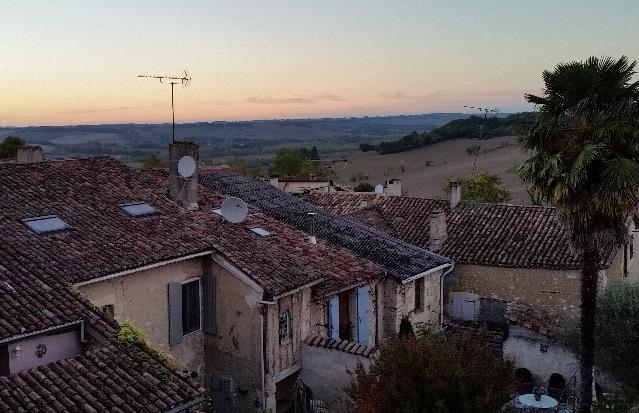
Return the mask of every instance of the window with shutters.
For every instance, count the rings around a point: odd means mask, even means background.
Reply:
[[[185,335],[200,329],[200,283],[198,279],[193,281],[182,284],[182,334]]]
[[[285,311],[280,315],[279,326],[279,338],[281,344],[287,341],[291,335],[291,320],[289,311]]]

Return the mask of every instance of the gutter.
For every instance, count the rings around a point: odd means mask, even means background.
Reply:
[[[205,401],[208,398],[205,396],[201,396],[197,398],[185,403],[175,407],[169,410],[165,411],[165,413],[175,413],[182,412],[186,410],[190,410],[191,408],[196,406]]]
[[[123,271],[100,277],[89,280],[84,281],[73,284],[76,288],[78,287],[96,283],[142,271],[159,267],[195,258],[210,255],[214,252],[210,250],[208,251],[202,252],[164,261],[156,262],[145,266],[133,268],[128,270]]]
[[[451,271],[454,266],[453,262],[448,262],[450,263],[443,264],[439,266],[418,274],[401,281],[402,285],[413,281],[435,272],[439,270],[451,267]]]
[[[0,344],[8,343],[29,337],[38,335],[63,329],[70,326],[79,325],[81,326],[81,340],[85,339],[84,338],[84,320],[79,320],[75,321],[69,322],[63,324],[32,332],[11,336],[0,340]]]
[[[442,274],[440,278],[440,311],[439,318],[440,326],[440,330],[442,329],[444,316],[444,280],[446,276],[447,275],[453,271],[454,267],[454,262],[451,267],[446,271],[442,272]]]

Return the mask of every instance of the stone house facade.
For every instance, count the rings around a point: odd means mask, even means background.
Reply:
[[[459,187],[453,187],[450,200],[442,200],[369,194],[340,193],[328,194],[308,194],[304,199],[333,213],[345,216],[371,226],[403,240],[439,253],[455,261],[455,271],[446,279],[444,295],[447,314],[454,318],[466,320],[479,320],[481,298],[511,301],[536,306],[552,314],[567,318],[576,318],[579,310],[579,260],[571,250],[566,233],[555,208],[534,206],[479,204],[461,201]],[[603,253],[606,259],[600,272],[600,287],[613,280],[637,279],[639,271],[634,255],[637,245],[635,234],[637,227],[634,219],[629,219],[628,241],[624,245],[611,247]]]

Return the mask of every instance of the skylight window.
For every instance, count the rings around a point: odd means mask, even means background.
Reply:
[[[250,232],[251,231],[261,236],[266,237],[272,235],[272,233],[268,231],[263,228],[259,227],[254,227],[256,228],[250,228]]]
[[[155,208],[149,204],[145,202],[137,202],[133,203],[124,204],[120,205],[129,215],[134,216],[144,216],[153,214],[157,212]]]
[[[26,219],[23,220],[24,224],[28,226],[31,230],[38,234],[53,232],[63,230],[69,228],[69,227],[63,220],[53,214],[52,216],[45,216]]]
[[[211,211],[214,213],[220,216],[222,216],[221,208],[215,208]]]

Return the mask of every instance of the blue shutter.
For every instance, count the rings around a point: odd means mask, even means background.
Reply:
[[[362,287],[357,289],[357,320],[358,338],[358,342],[362,344],[368,344],[369,310],[369,302],[368,287]]]
[[[213,335],[217,333],[216,318],[215,285],[215,275],[209,270],[202,275],[202,293],[203,305],[202,328],[204,333]]]
[[[339,301],[338,297],[332,297],[328,302],[328,309],[329,329],[328,333],[330,338],[334,339],[339,338]]]
[[[169,345],[172,346],[176,345],[182,342],[183,335],[182,322],[182,283],[168,283],[168,298],[169,320]]]

